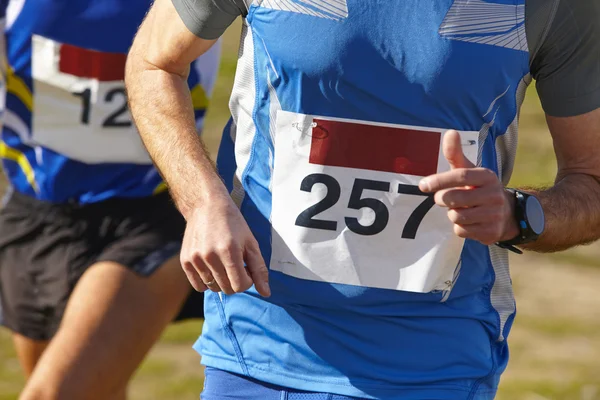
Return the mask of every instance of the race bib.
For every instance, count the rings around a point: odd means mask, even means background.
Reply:
[[[404,126],[319,117],[279,111],[277,115],[272,193],[272,246],[271,269],[302,279],[377,288],[427,293],[436,290],[449,290],[453,285],[464,241],[455,235],[445,210],[435,205],[432,196],[421,192],[417,186],[422,177],[451,169],[440,148],[445,129]],[[465,156],[476,163],[478,152],[478,132],[460,132]]]
[[[150,164],[151,161],[135,129],[127,105],[127,99],[124,84],[125,54],[103,53],[58,43],[35,35],[33,42],[32,70],[34,81],[34,98],[32,142],[51,149],[79,161],[87,163],[125,163]]]

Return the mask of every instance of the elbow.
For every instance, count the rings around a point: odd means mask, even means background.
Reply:
[[[152,65],[146,61],[146,53],[143,49],[143,45],[140,47],[139,38],[139,34],[135,39],[128,53],[125,66],[124,84],[129,94],[135,91],[136,85],[142,84],[141,76],[144,72],[150,69]]]
[[[124,77],[125,86],[128,92],[131,92],[132,88],[132,84],[136,81],[136,76],[140,68],[140,59],[134,50],[134,47],[132,47],[127,57],[125,68],[125,79]]]
[[[147,73],[152,73],[153,77],[157,73],[160,75],[166,75],[178,78],[183,82],[186,82],[188,78],[189,66],[184,67],[182,71],[155,63],[147,59],[143,53],[136,51],[134,42],[134,46],[130,51],[127,58],[125,69],[125,85],[128,91],[135,90],[136,87],[144,83],[145,75]]]
[[[134,41],[134,45],[130,50],[128,54],[125,66],[124,82],[130,106],[141,96],[137,95],[136,94],[143,90],[144,80],[144,74],[148,71],[153,70],[152,65],[145,60],[144,54],[137,50]]]
[[[573,179],[578,180],[582,179],[587,181],[588,184],[600,186],[600,167],[595,159],[591,162],[586,162],[585,164],[566,167],[559,164],[559,166],[555,180],[555,185],[560,183],[565,180]]]

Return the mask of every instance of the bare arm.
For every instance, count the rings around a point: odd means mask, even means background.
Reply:
[[[558,165],[558,172],[555,185],[547,189],[525,188],[521,190],[534,194],[540,201],[545,212],[546,224],[544,233],[534,242],[521,246],[525,249],[541,252],[553,252],[592,242],[600,238],[600,150],[600,109],[573,117],[546,117],[553,139]],[[465,159],[460,150],[460,140],[457,134],[447,134],[444,139],[444,153],[453,170],[424,178],[421,182],[421,190],[435,193],[436,204],[448,208],[448,217],[454,224],[454,232],[461,237],[477,240],[487,245],[514,238],[519,233],[514,214],[514,201],[512,196],[506,192],[494,174],[483,168],[476,168]]]
[[[131,111],[141,136],[152,158],[164,177],[176,203],[187,221],[187,225],[180,256],[182,266],[192,286],[199,291],[209,290],[230,294],[246,291],[254,284],[258,292],[264,296],[269,296],[268,272],[257,242],[241,214],[234,204],[216,171],[196,131],[190,94],[186,81],[190,63],[209,49],[216,40],[204,40],[194,35],[185,25],[170,0],[157,0],[140,29],[129,54],[126,71],[126,81]]]
[[[558,171],[554,186],[546,189],[527,188],[523,189],[536,195],[542,204],[546,217],[546,229],[537,241],[523,246],[525,249],[541,252],[551,252],[564,250],[571,247],[592,242],[600,238],[600,109],[579,116],[562,118],[547,116],[548,125],[552,134],[558,165]]]
[[[192,34],[183,23],[169,0],[157,0],[140,29],[129,53],[126,71],[126,83],[131,110],[136,124],[146,148],[168,184],[175,201],[184,216],[188,219],[192,211],[207,201],[216,197],[229,197],[227,192],[216,172],[204,146],[196,131],[191,99],[187,81],[190,63],[210,48],[216,41],[201,39]],[[203,190],[188,190],[191,186]]]
[[[553,139],[558,166],[558,172],[554,186],[547,188],[522,188],[522,190],[535,194],[542,204],[546,218],[545,231],[536,241],[522,246],[526,249],[541,252],[561,251],[571,247],[592,242],[600,238],[600,146],[600,46],[598,39],[600,33],[600,3],[596,1],[560,0],[556,13],[543,26],[545,34],[538,37],[531,63],[531,69]],[[485,178],[486,172],[462,161],[462,156],[448,140],[445,153],[455,170],[431,177],[422,188],[436,193],[436,203],[449,209],[448,216],[455,225],[455,234],[488,244],[512,239],[519,233],[514,216],[514,197],[502,191],[499,181]],[[465,186],[479,187],[474,190],[459,190]],[[536,24],[527,24],[528,31],[534,31]],[[542,14],[534,12],[529,20],[534,20]]]

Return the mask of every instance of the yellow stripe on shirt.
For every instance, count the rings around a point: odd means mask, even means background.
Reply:
[[[209,104],[209,100],[203,87],[201,84],[198,84],[192,88],[191,91],[192,102],[194,110],[198,111],[199,110],[203,110],[207,109]]]
[[[35,178],[35,174],[33,168],[24,153],[8,146],[2,141],[0,141],[0,157],[16,162],[19,166],[23,172],[27,180],[36,193],[40,191],[39,190]]]
[[[160,181],[162,182],[154,189],[153,194],[154,195],[160,194],[161,193],[167,190],[168,188],[165,182],[164,181]]]
[[[32,93],[30,89],[22,79],[16,75],[11,67],[8,67],[7,72],[7,92],[15,95],[31,112],[33,109],[33,97]]]

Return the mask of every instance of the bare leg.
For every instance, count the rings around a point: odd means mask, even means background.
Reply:
[[[190,287],[177,259],[173,258],[167,262],[150,277],[140,277],[119,264],[106,262],[99,263],[89,268],[81,278],[70,298],[62,323],[56,335],[41,358],[32,376],[21,395],[21,400],[63,399],[67,400],[124,399],[127,384],[135,370],[164,329],[177,313],[190,291]]]
[[[20,364],[24,372],[26,378],[29,379],[37,363],[49,342],[47,341],[40,341],[31,339],[16,333],[13,333],[13,341]]]

